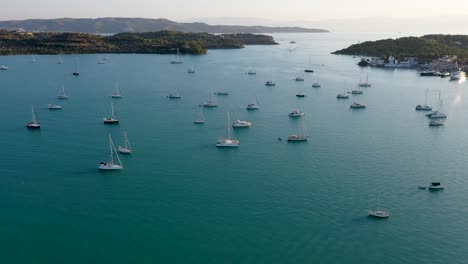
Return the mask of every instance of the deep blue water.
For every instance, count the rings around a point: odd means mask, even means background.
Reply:
[[[81,77],[71,76],[74,56],[63,56],[64,64],[56,64],[57,56],[36,56],[37,63],[32,64],[30,56],[0,57],[0,64],[9,65],[9,71],[0,72],[0,137],[2,141],[0,168],[0,258],[3,263],[466,263],[468,238],[468,189],[466,148],[468,144],[467,83],[450,82],[441,78],[420,78],[414,70],[369,69],[356,67],[358,57],[330,55],[330,52],[360,41],[393,36],[389,35],[329,34],[279,34],[274,36],[281,46],[252,46],[238,50],[211,50],[205,56],[183,56],[184,65],[170,65],[171,55],[109,55],[110,60],[104,65],[97,64],[97,55],[79,55],[78,60]],[[125,169],[120,172],[101,173],[97,169],[98,163],[108,157],[107,135],[111,133],[116,144],[122,144],[124,128],[135,150],[132,156],[121,157]],[[253,127],[235,132],[241,143],[238,149],[216,149],[214,143],[224,134],[227,111],[234,117],[253,122]],[[430,90],[428,103],[434,106],[440,90],[448,117],[444,127],[430,128],[424,113],[414,111],[415,105],[423,103],[426,89]],[[295,107],[305,112],[304,123],[311,136],[306,144],[292,144],[276,140],[298,131],[301,123],[286,116]],[[210,90],[226,90],[230,92],[229,96],[217,97],[220,107],[205,110],[206,125],[194,126],[199,104],[209,99]],[[347,100],[336,100],[336,94],[343,91],[344,83],[351,90],[368,72],[373,86]],[[390,211],[393,216],[382,221],[367,218],[367,210],[378,207]],[[119,126],[104,126],[101,119],[109,114],[112,100],[121,122]],[[40,131],[28,131],[23,127],[31,119],[30,106],[34,105],[42,127]],[[447,189],[436,193],[417,189],[433,180],[441,180]],[[301,74],[310,57],[316,73],[305,75],[305,82],[294,82],[293,78]],[[262,110],[248,113],[244,107],[257,96]],[[65,85],[70,100],[59,102],[55,99],[61,84]],[[117,100],[109,97],[118,81],[124,98]],[[356,111],[348,108],[353,101],[367,104],[367,109]],[[169,100],[166,96],[177,88],[182,96],[182,100]],[[62,104],[64,110],[52,112],[46,108],[49,103]],[[319,74],[322,87],[318,89],[310,87]],[[265,87],[264,82],[272,77],[277,87]],[[249,68],[256,68],[256,77],[245,74]],[[185,72],[192,64],[197,72],[192,75]],[[294,97],[299,90],[308,96],[302,99]],[[296,45],[288,44],[291,39],[298,41]]]

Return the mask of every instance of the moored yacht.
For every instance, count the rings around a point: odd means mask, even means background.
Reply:
[[[432,107],[427,105],[427,101],[428,89],[426,89],[426,94],[425,101],[424,105],[417,105],[415,108],[416,110],[421,111],[432,111]]]
[[[1,65],[0,68],[0,70],[8,70],[8,67],[4,65]]]
[[[432,120],[429,122],[429,126],[443,126],[444,124],[444,120],[442,119],[438,120]]]
[[[114,104],[112,102],[111,104],[111,117],[105,117],[103,120],[105,125],[106,124],[118,124],[119,122],[119,121],[115,116]]]
[[[272,81],[268,81],[264,84],[267,86],[276,86],[276,84]]]
[[[290,118],[291,117],[300,117],[304,115],[304,113],[296,109],[294,110],[288,114]]]
[[[431,183],[428,187],[429,190],[441,190],[445,188],[445,187],[443,184],[442,186],[440,182],[431,182]]]
[[[296,94],[296,97],[302,98],[305,97],[305,94],[300,92]]]
[[[65,90],[64,85],[62,85],[58,95],[57,96],[58,99],[64,100],[69,98],[69,97],[65,92]]]
[[[295,81],[304,81],[304,78],[300,76],[299,76],[295,78]]]
[[[350,107],[350,108],[355,109],[361,109],[366,108],[366,105],[354,102]]]
[[[190,74],[194,74],[195,72],[195,70],[193,66],[191,67],[186,71]]]
[[[171,64],[181,64],[184,62],[181,59],[179,50],[177,47],[176,52],[176,54],[174,59],[171,62]]]
[[[460,80],[464,80],[466,77],[466,76],[465,72],[461,71],[455,71],[457,72],[453,72],[450,76],[450,80],[456,81]]]
[[[100,162],[99,166],[99,170],[122,170],[123,168],[120,158],[116,150],[110,134],[109,135],[110,155],[110,157],[109,161],[105,162]],[[114,163],[114,153],[117,158],[118,164]]]
[[[260,106],[257,98],[256,96],[255,101],[254,103],[249,103],[246,108],[248,110],[256,110],[260,109]]]
[[[130,154],[132,153],[132,149],[129,142],[128,138],[127,133],[128,132],[124,131],[124,146],[120,146],[118,147],[118,151],[123,154]]]
[[[238,128],[249,127],[253,124],[251,122],[239,120],[235,120],[232,125],[233,127],[234,128]]]
[[[59,105],[49,104],[48,105],[48,109],[51,110],[61,110],[63,107]]]
[[[32,121],[26,124],[26,127],[29,129],[40,129],[40,125],[37,119],[35,113],[34,108],[35,107],[31,106],[32,116]]]
[[[225,138],[220,137],[216,144],[216,147],[230,148],[239,146],[240,141],[235,139],[233,135],[234,134],[231,127],[231,124],[229,112],[228,111],[227,120],[227,124],[226,128],[227,132],[227,137]]]
[[[363,91],[361,90],[353,90],[352,89],[351,94],[358,95],[363,94]]]
[[[202,106],[205,107],[209,107],[207,108],[213,107],[217,107],[218,105],[218,104],[215,100],[213,95],[214,95],[213,91],[211,90],[210,94],[211,100],[208,101],[203,103]]]
[[[115,90],[112,94],[111,97],[114,98],[118,98],[116,99],[122,98],[122,94],[121,96],[120,91],[118,83],[116,83],[115,86]]]
[[[378,210],[368,210],[368,214],[370,217],[381,218],[388,218],[390,215],[390,213],[386,211]]]

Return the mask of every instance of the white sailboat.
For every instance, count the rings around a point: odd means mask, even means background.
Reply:
[[[378,209],[374,210],[368,210],[368,214],[370,217],[381,218],[387,218],[391,215],[390,214],[389,212]],[[379,204],[376,206],[378,207],[380,206],[380,192],[379,195],[378,202]]]
[[[447,118],[447,116],[444,112],[443,114],[443,102],[440,98],[440,92],[439,94],[439,102],[437,110],[438,111],[434,111],[426,115],[428,117],[432,119],[443,119]]]
[[[424,105],[417,105],[415,108],[416,110],[421,111],[431,111],[432,109],[432,107],[427,105],[427,99],[428,93],[428,89],[426,89],[426,92],[425,101]]]
[[[35,113],[34,108],[35,107],[31,106],[32,116],[32,121],[26,124],[26,127],[29,129],[40,129],[40,125],[37,119]]]
[[[339,99],[348,99],[349,97],[349,95],[347,91],[346,90],[346,81],[343,89],[343,93],[342,94],[338,94],[336,98]]]
[[[307,132],[306,131],[303,118],[302,120],[301,118],[300,127],[300,131],[296,134],[291,135],[287,137],[288,142],[302,142],[307,141],[309,137]]]
[[[210,101],[205,102],[201,105],[204,107],[217,107],[218,105],[219,104],[215,101],[214,97],[214,94],[211,88],[210,97],[211,97]]]
[[[182,64],[183,62],[180,57],[180,53],[178,47],[176,51],[176,55],[175,57],[171,62],[171,64]]]
[[[186,71],[190,74],[194,74],[195,72],[195,70],[193,66],[192,66]]]
[[[115,86],[115,90],[112,94],[111,97],[114,98],[122,98],[122,95],[121,95],[118,82],[116,82]]]
[[[63,62],[63,60],[60,54],[58,54],[58,59],[57,64],[62,64]]]
[[[320,88],[321,86],[320,82],[319,81],[319,76],[317,73],[317,78],[315,83],[312,84],[312,87],[315,88]]]
[[[260,107],[257,96],[255,96],[255,102],[251,103],[248,104],[246,108],[248,110],[259,110],[260,108]]]
[[[365,81],[364,83],[360,81],[358,84],[359,87],[367,88],[371,87],[371,84],[369,84],[369,74],[367,73],[366,79],[366,83]]]
[[[123,167],[119,156],[116,150],[110,134],[109,135],[110,154],[110,158],[109,161],[105,162],[100,162],[99,167],[97,167],[101,170],[119,170],[123,169]],[[116,165],[114,162],[114,153],[116,157],[118,162]]]
[[[77,63],[78,58],[75,57],[74,62],[74,70],[72,74],[75,76],[79,76],[80,74],[78,70],[78,63],[77,65],[78,61]]]
[[[234,137],[231,125],[230,116],[229,112],[228,111],[227,118],[227,127],[226,125],[227,132],[227,136],[228,137],[224,138],[221,137],[216,144],[216,147],[238,147],[240,142],[234,138]]]
[[[1,65],[0,68],[1,71],[5,71],[8,70],[8,67],[4,65]]]
[[[247,72],[248,75],[256,75],[256,73],[255,69],[249,69]]]
[[[120,153],[125,154],[130,154],[132,153],[132,149],[129,142],[128,138],[127,133],[128,132],[124,131],[124,146],[120,146],[119,144],[118,150]]]
[[[119,121],[115,116],[114,104],[112,102],[111,104],[111,117],[105,117],[103,120],[105,125],[106,124],[118,124],[119,122]]]
[[[98,62],[96,63],[101,64],[105,64],[105,63],[101,55],[99,55],[98,58]]]
[[[199,115],[196,120],[195,119],[193,123],[196,124],[203,124],[205,123],[205,119],[204,117],[202,108],[199,107]]]
[[[32,55],[32,61],[30,62],[35,63],[36,63],[36,59],[34,55]]]
[[[62,84],[61,89],[58,94],[57,97],[59,99],[64,100],[69,98],[69,96],[65,93],[64,84],[63,86]]]
[[[313,73],[314,71],[311,66],[311,59],[310,56],[308,62],[308,67],[303,71],[306,73]]]
[[[63,107],[59,105],[52,104],[48,104],[48,109],[51,110],[61,110]]]

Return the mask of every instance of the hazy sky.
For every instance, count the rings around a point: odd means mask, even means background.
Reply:
[[[433,0],[393,0],[389,1],[381,0],[303,0],[72,0],[0,0],[0,20],[36,18],[86,17],[90,18],[101,17],[131,17],[164,18],[176,20],[193,18],[216,17],[254,17],[278,20],[313,20],[370,17],[380,16],[391,17],[408,17],[460,15],[468,15],[468,0],[437,1]]]

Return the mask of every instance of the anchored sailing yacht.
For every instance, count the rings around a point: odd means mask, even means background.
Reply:
[[[417,105],[415,108],[416,110],[421,111],[432,111],[432,107],[427,105],[427,101],[428,89],[426,89],[426,92],[425,101],[424,105]]]
[[[195,119],[193,123],[196,124],[203,124],[205,123],[205,119],[204,117],[202,108],[199,108],[199,115],[196,120]]]
[[[240,142],[234,138],[233,133],[231,126],[230,115],[228,111],[227,118],[227,127],[226,125],[227,133],[227,138],[220,138],[216,144],[216,147],[238,147]]]
[[[62,85],[58,95],[57,94],[57,98],[62,100],[67,99],[69,98],[68,94],[67,96],[64,89],[64,85]]]
[[[315,88],[320,88],[321,86],[321,84],[319,82],[319,75],[317,75],[317,79],[315,83],[312,84],[312,87]]]
[[[123,169],[123,167],[119,156],[116,150],[110,134],[109,135],[110,155],[110,160],[106,162],[100,162],[99,167],[97,167],[101,170],[119,170]],[[114,161],[114,153],[117,158],[118,164],[115,164]]]
[[[128,132],[124,131],[124,146],[120,146],[118,147],[118,151],[123,154],[131,154],[132,152],[132,151],[128,138],[127,133]]]
[[[57,64],[62,64],[63,62],[63,60],[60,54],[58,54],[58,59]]]
[[[98,58],[98,62],[96,63],[101,64],[105,64],[105,63],[101,55],[99,55]]]
[[[443,111],[443,101],[441,100],[439,100],[439,103],[438,110],[430,113],[426,115],[428,117],[432,119],[443,119],[447,118],[447,115],[441,111]]]
[[[77,59],[76,57],[74,61],[74,66],[75,68],[73,74],[75,76],[79,76],[80,74],[78,70]]]
[[[32,55],[32,61],[30,62],[35,63],[36,63],[36,60],[34,55]]]
[[[312,73],[315,71],[313,70],[312,69],[311,64],[311,60],[309,56],[308,67],[303,71],[306,73]]]
[[[256,75],[256,71],[253,69],[249,69],[251,70],[248,70],[247,74],[250,75]]]
[[[26,127],[29,129],[40,129],[40,125],[35,115],[34,108],[35,107],[31,106],[32,116],[32,121],[26,124]]]
[[[347,93],[346,90],[346,83],[345,81],[345,85],[343,91],[343,93],[342,94],[338,94],[336,98],[339,99],[348,99],[349,97],[348,91]]]
[[[260,109],[260,105],[259,104],[258,99],[259,98],[255,97],[255,102],[251,103],[248,104],[246,108],[248,110],[256,110]]]
[[[216,101],[215,100],[213,95],[214,95],[213,91],[211,89],[210,96],[211,96],[211,100],[203,103],[202,106],[205,107],[217,107],[218,105]]]
[[[170,64],[182,64],[183,62],[180,57],[179,49],[177,48],[176,52],[176,56],[174,60],[170,62],[172,63]]]
[[[104,124],[118,124],[119,122],[119,121],[115,116],[114,105],[115,104],[111,103],[111,115],[113,116],[109,117],[105,117],[104,120],[103,118]]]
[[[367,72],[366,82],[364,83],[360,81],[358,85],[360,87],[366,88],[371,87],[371,84],[369,84],[369,77]]]
[[[300,142],[307,141],[309,137],[307,133],[305,128],[304,121],[305,120],[301,119],[301,128],[299,132],[299,133],[288,136],[287,141],[290,142]]]
[[[194,74],[195,72],[195,70],[193,66],[192,66],[186,71],[190,74]]]
[[[51,110],[61,110],[63,107],[59,105],[49,104],[48,105],[48,109]]]
[[[119,87],[118,82],[116,82],[115,87],[116,90],[112,93],[111,97],[114,98],[122,98],[122,94],[121,96]]]
[[[288,114],[290,118],[291,117],[300,117],[304,115],[304,113],[296,109],[294,110]]]
[[[370,217],[381,218],[388,218],[390,215],[390,213],[386,211],[380,210],[368,210],[368,214]],[[379,204],[380,202],[380,193],[379,195]]]

